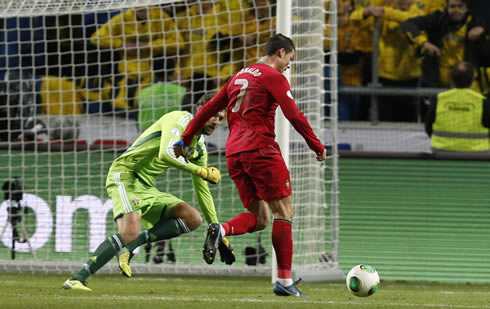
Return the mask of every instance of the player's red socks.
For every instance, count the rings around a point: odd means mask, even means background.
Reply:
[[[249,233],[254,232],[257,223],[257,219],[255,215],[249,212],[245,212],[247,213],[242,213],[238,215],[234,218],[225,223],[221,224],[224,230],[226,235],[240,235],[249,232]]]
[[[291,273],[293,252],[292,229],[292,222],[288,220],[284,219],[274,219],[272,230],[272,242],[276,253],[277,265],[278,269],[277,278],[291,278]]]

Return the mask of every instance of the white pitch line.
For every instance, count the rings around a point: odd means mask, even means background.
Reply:
[[[221,302],[225,301],[241,303],[245,302],[252,303],[284,303],[283,299],[279,300],[253,299],[234,298],[230,299],[190,297],[178,297],[156,296],[122,296],[104,295],[92,297],[88,296],[58,296],[61,298],[84,299],[84,300],[91,299],[96,299],[105,300],[109,299],[120,300],[155,301],[179,301],[202,302]],[[462,305],[440,304],[420,304],[408,303],[386,302],[382,304],[395,307],[401,307],[401,306],[417,308],[452,308],[475,309],[489,309],[490,306],[486,305]],[[369,304],[364,302],[346,301],[316,301],[304,299],[289,300],[287,303],[316,304],[325,305],[355,305],[364,306]]]

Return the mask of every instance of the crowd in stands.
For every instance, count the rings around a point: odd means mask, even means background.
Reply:
[[[276,13],[276,0],[189,0],[156,6],[131,8],[121,11],[50,16],[10,18],[4,19],[0,40],[0,65],[0,93],[6,93],[13,89],[28,89],[24,104],[35,102],[35,109],[38,113],[51,114],[110,113],[129,118],[138,118],[139,102],[148,102],[149,94],[167,98],[167,92],[177,100],[158,113],[180,108],[190,109],[203,93],[217,89],[234,73],[242,67],[255,62],[261,54],[265,42],[275,33]],[[374,22],[376,17],[380,32],[377,65],[380,84],[389,87],[424,87],[449,88],[449,70],[456,63],[465,60],[476,66],[474,90],[483,94],[487,93],[489,57],[488,36],[490,8],[487,0],[338,0],[338,57],[341,86],[368,86],[371,82]],[[416,121],[424,118],[424,109],[429,103],[413,97],[391,95],[379,97],[379,120],[384,121]],[[369,120],[369,97],[350,95],[340,95],[340,120]],[[32,112],[32,106],[28,109],[19,108],[14,112],[24,114]],[[324,51],[329,52],[329,40],[325,40]],[[331,5],[326,1],[326,10]],[[326,14],[327,24],[330,15]],[[330,28],[324,27],[327,34]]]
[[[475,65],[475,82],[473,86],[475,90],[484,94],[488,92],[488,63],[484,63],[490,56],[490,50],[481,47],[488,44],[487,37],[489,32],[490,6],[489,1],[479,0],[338,0],[338,46],[341,81],[344,86],[369,86],[372,81],[371,75],[373,44],[373,32],[376,18],[378,26],[379,35],[377,67],[379,82],[384,87],[417,87],[450,88],[450,70],[455,64],[465,60]],[[413,97],[389,95],[379,97],[379,112],[378,116],[380,121],[398,121],[411,122],[424,119],[430,100],[423,100]],[[369,98],[352,95],[340,95],[341,112],[343,104],[345,112],[340,118],[351,120],[368,120]],[[328,40],[324,49],[329,50]]]
[[[0,52],[8,57],[0,57],[0,68],[1,80],[6,81],[0,87],[10,88],[17,83],[17,89],[27,82],[33,90],[29,92],[37,104],[37,111],[46,114],[115,113],[122,117],[136,118],[142,89],[153,87],[158,91],[185,91],[180,103],[170,108],[190,108],[205,92],[216,89],[237,70],[257,60],[265,43],[275,31],[275,0],[189,0],[147,7],[138,7],[120,11],[71,15],[12,18],[5,18],[0,45]],[[4,94],[10,89],[0,89]],[[177,87],[167,87],[167,83]]]

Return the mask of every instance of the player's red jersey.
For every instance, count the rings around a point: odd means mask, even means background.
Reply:
[[[262,148],[275,142],[274,124],[276,108],[280,106],[285,116],[294,127],[305,139],[310,148],[317,154],[323,153],[324,147],[314,133],[305,117],[299,110],[294,101],[288,80],[278,71],[267,64],[260,62],[242,69],[231,78],[215,97],[201,108],[182,136],[184,143],[188,146],[192,138],[208,119],[222,109],[227,108],[227,118],[230,130],[226,145],[226,155],[229,156],[238,153]]]

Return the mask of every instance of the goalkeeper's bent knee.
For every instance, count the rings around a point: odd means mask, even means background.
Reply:
[[[199,166],[196,170],[196,175],[204,179],[205,180],[214,184],[218,184],[221,180],[221,176],[220,172],[217,168],[213,167],[204,168]]]

